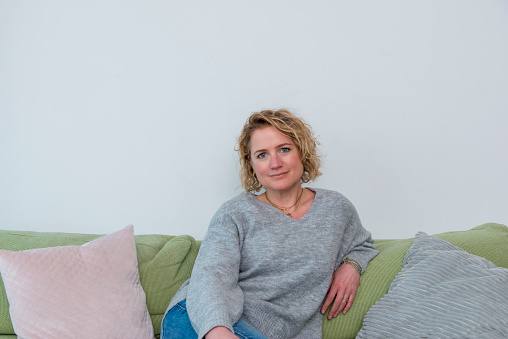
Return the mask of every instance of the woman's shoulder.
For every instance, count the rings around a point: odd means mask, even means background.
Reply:
[[[308,188],[316,193],[316,199],[324,205],[335,205],[333,206],[341,205],[341,206],[354,209],[354,206],[350,200],[343,194],[337,191],[333,190],[326,189],[320,188]]]
[[[244,209],[249,207],[256,203],[257,201],[256,195],[250,192],[244,191],[239,194],[228,200],[221,205],[217,211],[217,213],[228,214],[244,210]]]
[[[254,198],[255,200],[256,199],[256,195],[250,192],[246,191],[245,190],[223,203],[224,206],[228,206],[231,205],[236,206],[244,204],[252,204]]]
[[[325,198],[329,198],[342,199],[349,200],[343,194],[337,191],[333,190],[326,189],[320,188],[313,188],[309,187],[308,189],[312,190],[312,191],[316,192],[316,196],[320,196]]]
[[[251,215],[256,215],[256,213],[252,213],[255,205],[258,200],[254,194],[247,192],[243,192],[228,200],[221,205],[212,217],[209,227],[209,231],[211,228],[215,229],[217,228],[223,231],[227,228],[240,234],[244,233],[242,230],[245,225],[245,219],[252,219]]]

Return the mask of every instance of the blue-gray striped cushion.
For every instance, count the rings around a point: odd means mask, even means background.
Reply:
[[[421,232],[416,235],[414,243],[405,256],[402,269],[390,286],[388,293],[377,302],[368,312],[364,319],[363,326],[356,338],[448,338],[508,338],[508,269],[497,267],[488,260],[471,254],[444,241]]]

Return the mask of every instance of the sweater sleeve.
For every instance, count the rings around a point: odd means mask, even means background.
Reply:
[[[341,261],[347,258],[355,260],[362,268],[362,273],[366,270],[367,264],[379,253],[373,244],[373,240],[370,233],[362,225],[358,214],[353,204],[349,202],[350,216],[343,238],[343,245],[337,258],[336,269],[337,269]]]
[[[242,291],[238,285],[238,281],[240,262],[240,238],[238,229],[233,219],[221,207],[212,219],[209,228],[200,248],[192,273],[187,294],[187,307],[190,320],[199,338],[203,338],[206,333],[216,326],[224,326],[233,331],[233,326],[240,318],[243,311],[244,300]]]

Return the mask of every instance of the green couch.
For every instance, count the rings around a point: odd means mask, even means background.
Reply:
[[[159,337],[161,320],[170,300],[179,287],[190,275],[199,248],[200,242],[187,235],[178,236],[160,235],[136,235],[135,237],[141,283],[147,295],[147,304],[157,338]],[[411,246],[413,239],[403,239],[401,240],[376,240],[375,244],[380,253],[369,265],[363,276],[354,305],[348,313],[331,320],[323,319],[323,338],[354,338],[361,327],[363,318],[371,306],[386,294],[391,283],[400,270],[405,253]],[[487,258],[498,266],[508,268],[508,226],[490,223],[479,226],[467,231],[441,233],[435,236],[453,244],[473,254]],[[68,245],[81,245],[100,236],[89,234],[54,233],[15,231],[0,231],[0,248],[15,251],[38,248]],[[15,338],[9,315],[8,304],[3,284],[0,279],[0,339]]]

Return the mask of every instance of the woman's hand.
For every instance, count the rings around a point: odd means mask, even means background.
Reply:
[[[227,327],[222,326],[218,326],[213,328],[205,335],[205,339],[240,339],[230,331]]]
[[[351,307],[354,300],[357,289],[360,279],[360,275],[354,267],[348,264],[343,264],[336,270],[332,276],[331,283],[327,292],[327,296],[321,309],[321,313],[324,314],[332,302],[333,300],[333,304],[328,315],[328,320],[338,316],[340,312],[346,313]]]

